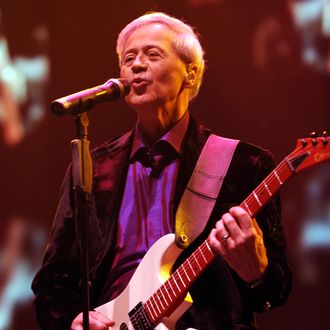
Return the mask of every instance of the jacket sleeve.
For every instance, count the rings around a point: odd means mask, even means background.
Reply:
[[[35,294],[35,298],[34,303],[37,321],[42,329],[52,330],[53,329],[70,329],[71,322],[74,318],[82,309],[81,303],[80,288],[79,243],[76,233],[77,230],[74,218],[72,189],[71,168],[69,168],[62,187],[60,202],[55,217],[45,254],[42,266],[32,282],[32,289]]]

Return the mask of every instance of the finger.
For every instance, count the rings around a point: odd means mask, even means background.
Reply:
[[[230,236],[230,235],[225,226],[223,220],[219,220],[216,224],[216,235],[217,239],[225,243],[225,242]]]
[[[76,316],[76,317],[73,321],[71,325],[71,330],[83,330],[82,321],[82,316],[83,314],[81,313]]]
[[[89,329],[94,330],[108,330],[108,325],[107,325],[99,320],[98,319],[94,319],[92,316],[89,320]]]
[[[242,207],[236,206],[237,207],[232,207],[229,211],[230,214],[235,218],[237,223],[242,230],[248,229],[254,226],[251,218],[250,216]]]
[[[89,315],[89,325],[91,330],[108,330],[108,327],[112,327],[115,323],[107,317],[96,311],[90,311],[88,317]],[[80,313],[74,320],[71,326],[71,330],[83,330],[83,313]]]
[[[210,234],[209,237],[210,244],[213,250],[214,250],[218,253],[222,255],[223,255],[224,251],[223,252],[223,247],[220,241],[217,237],[217,231],[216,229],[212,229]]]
[[[110,326],[112,326],[116,323],[101,313],[96,311],[91,311],[93,312],[90,312],[91,317],[99,321],[100,321],[105,324],[109,327]]]
[[[93,330],[109,330],[107,329],[115,323],[108,319],[105,322],[101,319],[99,315],[95,314],[90,315],[89,321],[90,329]]]
[[[73,324],[72,323],[71,330],[83,330],[83,326],[78,324],[79,325]]]
[[[221,244],[221,243],[217,236],[217,231],[216,229],[212,229],[210,233],[209,238],[211,245],[217,249],[219,249]]]
[[[231,238],[235,239],[234,240],[242,236],[242,231],[236,220],[230,213],[227,213],[222,216],[222,219],[226,230]]]

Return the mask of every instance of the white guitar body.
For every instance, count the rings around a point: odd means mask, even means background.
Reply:
[[[175,243],[175,234],[167,234],[157,241],[146,254],[131,279],[128,285],[122,293],[117,298],[110,302],[100,306],[95,309],[117,323],[110,329],[135,329],[130,321],[128,314],[138,303],[147,301],[158,288],[170,277],[172,266],[174,262],[182,251]],[[173,313],[167,317],[164,317],[161,321],[155,328],[156,330],[174,329],[177,319],[191,306],[192,302],[189,293],[185,299]],[[122,323],[126,323],[127,327],[121,327]]]

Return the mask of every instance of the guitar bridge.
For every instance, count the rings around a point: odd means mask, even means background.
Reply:
[[[134,330],[153,330],[154,328],[151,323],[147,315],[143,306],[142,302],[139,302],[128,314],[131,322],[134,328]]]

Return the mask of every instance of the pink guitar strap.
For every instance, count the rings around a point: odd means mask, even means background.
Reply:
[[[210,216],[216,201],[236,147],[239,141],[237,140],[225,138],[212,134],[208,139],[200,155],[192,175],[181,199],[176,215],[176,225],[175,232],[177,245],[182,248],[186,248],[204,229]]]

